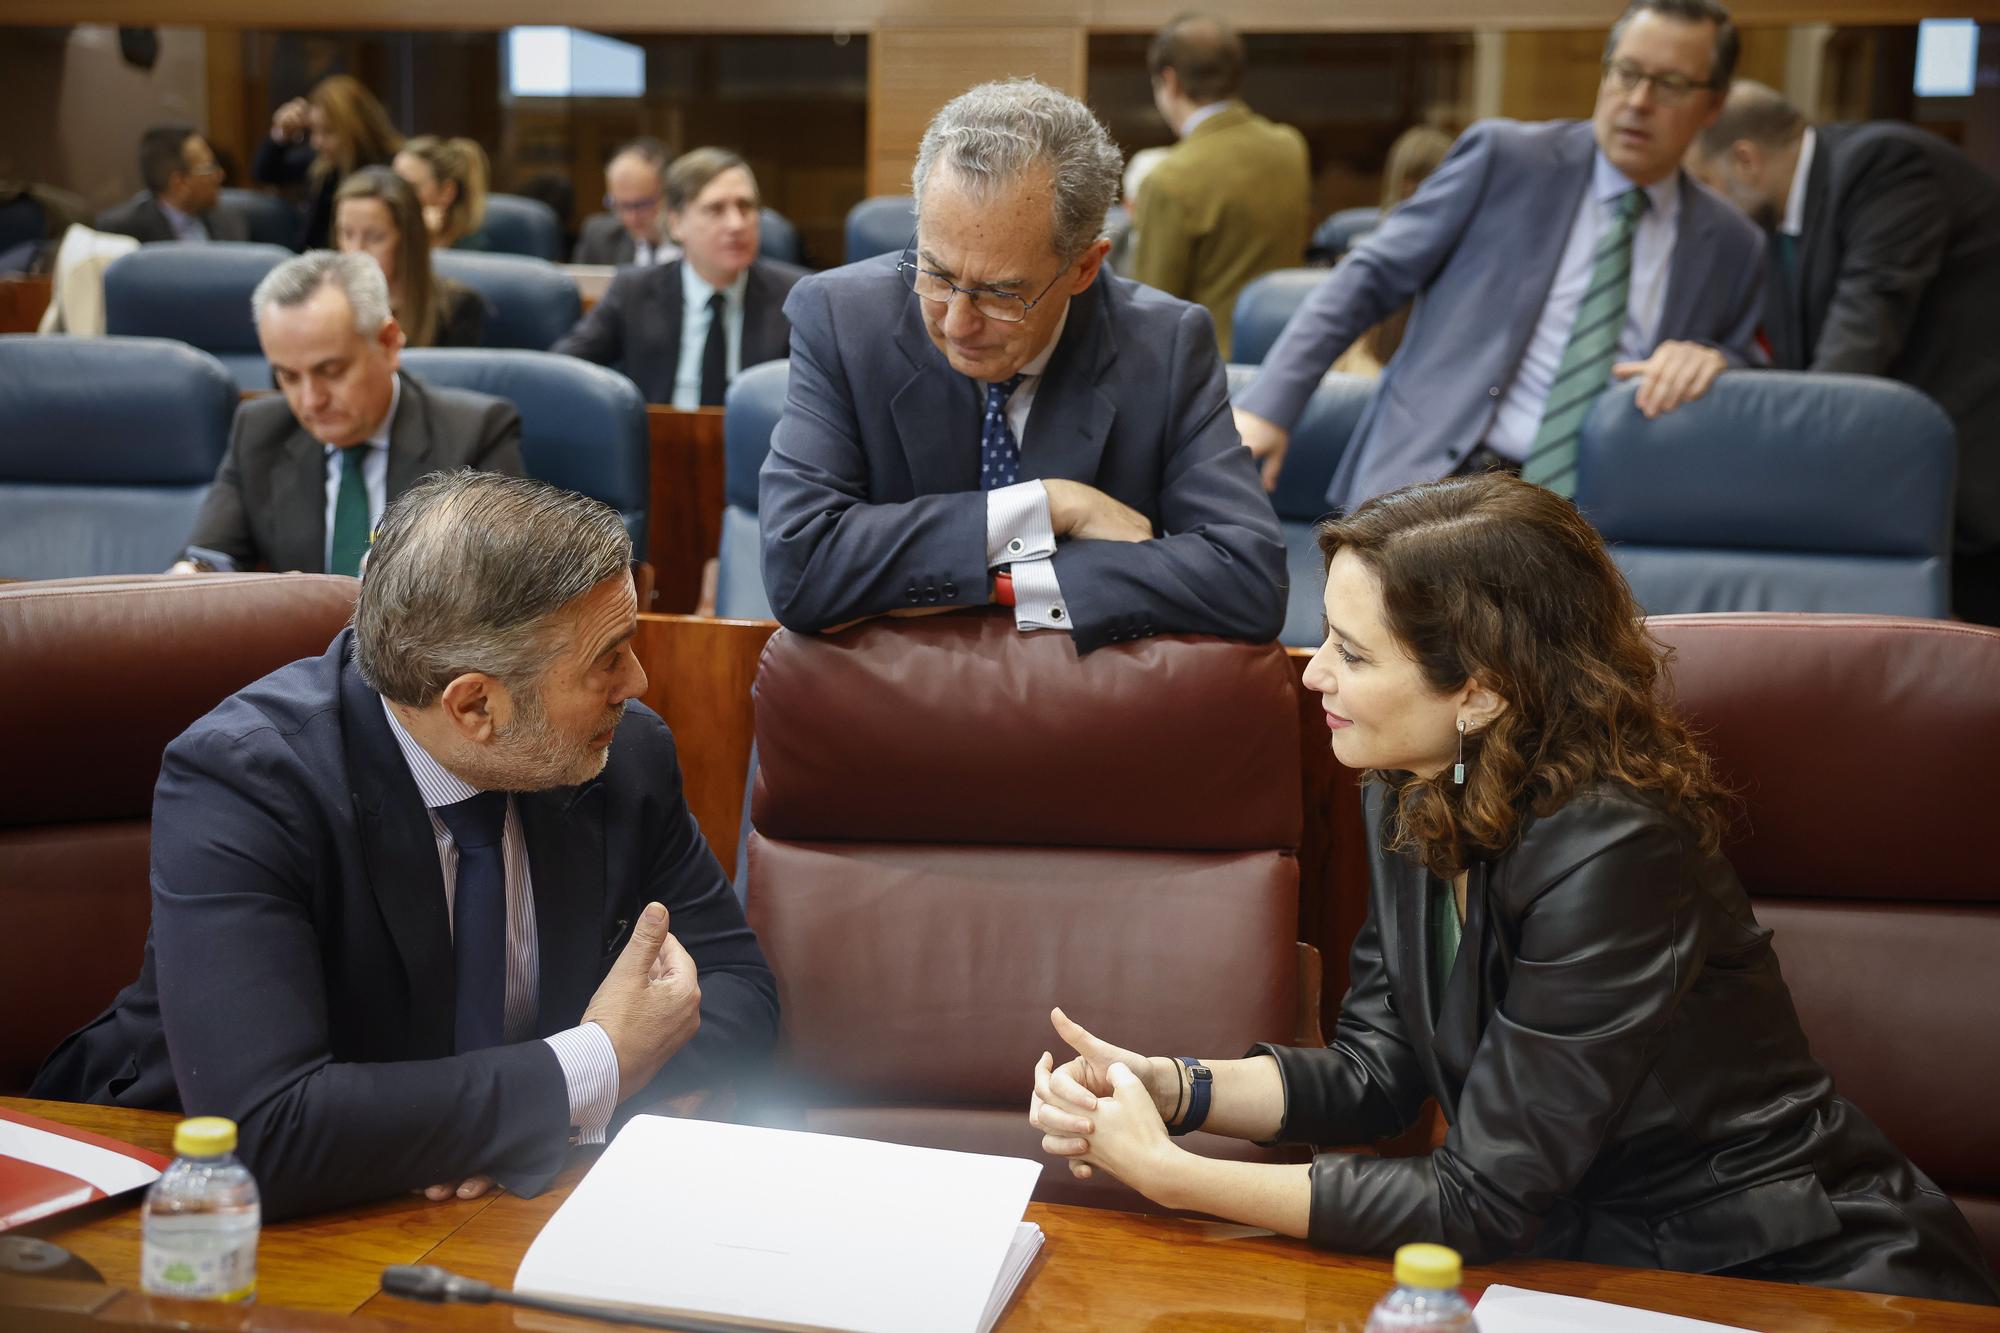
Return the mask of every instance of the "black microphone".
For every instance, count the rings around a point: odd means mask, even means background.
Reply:
[[[384,1291],[403,1298],[438,1303],[499,1303],[576,1317],[685,1333],[776,1333],[765,1326],[736,1322],[720,1323],[686,1315],[672,1315],[512,1292],[483,1281],[463,1277],[435,1265],[392,1265],[384,1268],[380,1285]]]

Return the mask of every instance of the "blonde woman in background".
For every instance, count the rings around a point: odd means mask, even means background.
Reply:
[[[408,139],[394,157],[393,170],[412,186],[421,205],[432,248],[483,248],[464,244],[483,224],[490,172],[484,149],[471,138],[422,135]]]
[[[1385,167],[1381,210],[1385,216],[1410,197],[1425,178],[1441,164],[1454,142],[1453,136],[1436,127],[1420,126],[1407,129],[1393,142]],[[1412,308],[1407,303],[1361,335],[1335,362],[1333,370],[1373,377],[1378,375],[1400,346]]]
[[[326,248],[331,233],[334,194],[345,177],[366,166],[389,164],[404,141],[380,103],[359,81],[348,75],[331,75],[316,85],[308,96],[284,103],[274,114],[269,135],[260,145],[251,173],[260,182],[282,186],[305,185],[306,191],[298,249]]]
[[[420,204],[412,187],[388,167],[372,166],[359,169],[344,180],[335,194],[335,242],[340,251],[366,253],[375,259],[389,285],[392,310],[409,346],[479,346],[487,304],[473,289],[435,274],[431,263],[429,238]]]

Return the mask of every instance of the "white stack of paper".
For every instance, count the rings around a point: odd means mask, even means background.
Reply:
[[[627,1125],[530,1246],[515,1277],[518,1292],[743,1320],[870,1333],[985,1333],[995,1322],[1042,1242],[1038,1227],[1021,1220],[1041,1165],[1031,1160],[942,1151],[807,1133],[642,1116]]]
[[[1737,1327],[1591,1300],[1499,1285],[1486,1288],[1474,1309],[1479,1333],[1745,1333]]]

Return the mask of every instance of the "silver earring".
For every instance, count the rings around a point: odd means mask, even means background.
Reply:
[[[1458,758],[1453,770],[1453,784],[1459,786],[1463,786],[1465,779],[1464,745],[1467,726],[1465,719],[1461,718],[1457,720],[1458,744]]]

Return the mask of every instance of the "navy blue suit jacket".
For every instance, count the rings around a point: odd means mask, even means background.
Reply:
[[[440,866],[431,823],[376,695],[353,667],[351,629],[319,657],[298,661],[246,687],[189,728],[165,750],[153,811],[151,928],[141,974],[98,1019],[66,1040],[36,1077],[34,1096],[230,1116],[270,1218],[315,1211],[483,1173],[527,1194],[543,1188],[564,1162],[569,1123],[567,1087],[553,1050],[539,1038],[454,1056],[454,965]],[[602,775],[582,786],[515,796],[531,868],[539,957],[539,1037],[576,1025],[648,899],[668,906],[671,928],[699,967],[702,1026],[645,1096],[714,1086],[773,1046],[778,1014],[774,980],[726,879],[686,807],[672,737],[655,712],[628,704]]]
[[[759,479],[764,584],[778,620],[804,632],[912,606],[980,605],[989,601],[985,496],[978,484],[984,386],[953,370],[928,337],[916,297],[894,270],[900,255],[890,254],[803,279],[785,304],[793,328],[788,400]],[[1208,633],[1263,642],[1276,636],[1285,612],[1286,564],[1276,516],[1235,430],[1211,319],[1202,307],[1103,272],[1071,305],[1066,326],[1035,397],[1022,442],[1021,479],[1062,478],[1093,486],[1152,519],[1157,537],[1149,542],[1060,541],[1054,560],[1077,651],[1155,633]]]

